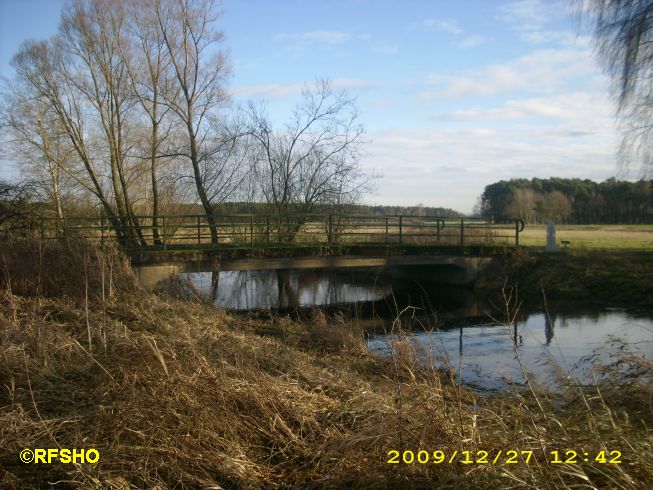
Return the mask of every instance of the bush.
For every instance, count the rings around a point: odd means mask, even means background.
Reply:
[[[21,296],[66,297],[84,299],[88,291],[88,299],[105,299],[110,297],[117,288],[127,290],[135,287],[135,280],[127,258],[112,244],[99,246],[82,238],[71,236],[54,240],[44,240],[32,236],[10,237],[0,243],[0,287]]]

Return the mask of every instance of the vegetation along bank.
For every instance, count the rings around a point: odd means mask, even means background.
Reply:
[[[81,241],[2,243],[2,298],[0,305],[0,478],[3,488],[40,488],[53,481],[68,488],[569,488],[582,484],[602,488],[646,488],[653,480],[653,465],[645,455],[651,453],[651,387],[634,377],[625,383],[607,368],[605,381],[592,388],[571,387],[560,396],[528,389],[491,397],[481,396],[457,382],[455,373],[422,364],[418,353],[403,339],[394,343],[391,357],[379,359],[368,352],[356,324],[316,313],[300,323],[287,317],[251,318],[231,315],[201,304],[148,294],[139,289],[124,258],[117,251],[96,249]],[[18,454],[25,448],[95,448],[101,456],[96,464],[21,464]],[[591,453],[589,462],[552,463],[555,452],[573,448]],[[650,362],[623,352],[622,357],[650,376]],[[485,452],[497,459],[498,464],[484,464]]]
[[[486,271],[477,283],[476,288],[481,291],[496,295],[500,293],[504,285],[515,287],[520,298],[531,303],[541,302],[542,298],[580,300],[613,306],[625,306],[648,309],[653,308],[653,253],[641,251],[572,250],[564,252],[552,253],[531,250],[523,248],[500,260],[500,264]]]

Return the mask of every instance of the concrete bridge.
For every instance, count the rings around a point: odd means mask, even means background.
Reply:
[[[519,234],[525,227],[521,220],[504,223],[495,223],[481,219],[416,216],[297,215],[289,216],[258,214],[217,215],[211,223],[202,215],[113,217],[111,221],[104,217],[69,217],[53,226],[43,223],[40,231],[44,239],[70,233],[102,241],[117,240],[130,257],[135,270],[143,285],[150,288],[175,274],[186,272],[215,272],[233,270],[274,269],[330,269],[371,267],[386,271],[397,277],[407,277],[453,285],[472,285],[482,269],[498,256],[519,245]]]
[[[279,256],[255,257],[240,255],[222,255],[192,252],[175,253],[165,256],[159,254],[147,256],[133,257],[132,262],[137,276],[144,287],[151,289],[173,276],[181,273],[259,270],[318,269],[371,268],[386,272],[390,277],[401,279],[415,279],[421,281],[458,286],[472,286],[482,271],[500,256],[508,252],[511,248],[499,248],[475,247],[436,249],[432,247],[412,247],[380,250],[369,247],[348,247],[346,253],[338,255],[311,255],[302,255],[300,251],[295,250],[294,256]]]

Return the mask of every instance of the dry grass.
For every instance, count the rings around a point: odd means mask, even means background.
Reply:
[[[11,289],[15,294],[49,297],[59,297],[63,296],[83,298],[88,287],[89,299],[107,299],[115,289],[128,289],[134,287],[135,281],[128,261],[124,255],[120,253],[114,243],[95,244],[73,234],[59,240],[40,240],[26,237],[16,238],[3,238],[0,242],[0,286]]]
[[[650,387],[633,381],[621,389],[610,383],[588,392],[572,391],[564,400],[523,393],[491,398],[482,397],[457,384],[454,374],[419,363],[420,354],[400,337],[389,359],[378,359],[367,352],[357,327],[315,311],[310,320],[300,323],[286,317],[248,319],[225,314],[203,305],[149,295],[132,286],[119,289],[103,301],[94,288],[95,299],[88,304],[80,294],[47,298],[39,294],[16,294],[5,279],[0,304],[0,476],[0,485],[7,488],[39,488],[55,481],[68,488],[456,488],[645,488],[653,482],[650,428],[653,422]],[[389,450],[400,450],[485,451],[534,450],[531,464],[387,464]],[[22,448],[97,448],[102,457],[97,465],[22,464],[17,457]],[[603,449],[623,451],[623,464],[547,465],[542,452],[577,448],[594,453]]]

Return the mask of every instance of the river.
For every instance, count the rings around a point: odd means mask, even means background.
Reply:
[[[374,332],[366,339],[369,350],[380,355],[393,355],[393,347],[398,339],[412,343],[423,362],[448,367],[466,384],[484,391],[502,390],[523,386],[527,378],[532,386],[558,391],[575,384],[588,385],[610,372],[618,371],[624,379],[636,375],[641,362],[653,362],[653,315],[571,301],[549,303],[505,310],[504,305],[494,305],[469,289],[393,280],[378,270],[364,268],[339,270],[225,271],[220,273],[215,299],[216,306],[238,311],[269,309],[285,311],[300,308],[320,307],[330,309],[344,309]],[[211,291],[211,273],[198,273],[187,276],[198,291]],[[398,325],[403,327],[398,336]]]

